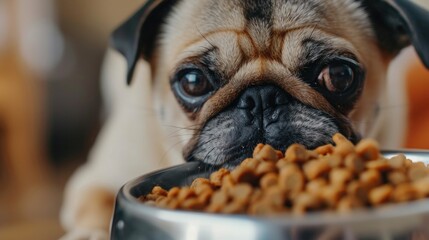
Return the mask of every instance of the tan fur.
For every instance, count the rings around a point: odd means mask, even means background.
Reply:
[[[115,197],[115,193],[106,189],[98,187],[93,188],[89,189],[84,194],[85,198],[83,200],[85,203],[78,210],[76,217],[77,227],[93,229],[98,229],[102,230],[107,231],[109,230],[110,218],[112,216]]]

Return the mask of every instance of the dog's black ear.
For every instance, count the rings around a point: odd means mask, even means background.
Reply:
[[[421,59],[428,69],[429,67],[429,11],[426,10],[409,0],[361,0],[369,15],[374,27],[381,47],[390,54],[396,55],[400,50],[409,45],[413,44]]]
[[[161,24],[175,2],[175,0],[148,0],[142,7],[112,33],[111,41],[111,45],[122,54],[125,56],[128,65],[127,70],[127,83],[130,84],[136,64],[141,55],[145,60],[149,60],[153,51],[156,38],[159,32]]]

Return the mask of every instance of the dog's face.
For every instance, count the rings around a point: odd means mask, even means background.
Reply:
[[[266,143],[283,150],[292,143],[300,143],[311,148],[330,142],[331,136],[338,131],[353,140],[370,130],[372,121],[376,116],[380,92],[383,88],[387,66],[391,58],[409,41],[396,34],[392,34],[390,43],[381,45],[370,9],[365,9],[364,2],[349,0],[270,0],[182,0],[175,4],[173,10],[170,10],[157,41],[151,56],[154,82],[155,103],[163,121],[187,129],[188,133],[182,134],[184,142],[183,149],[185,159],[202,161],[217,165],[237,165],[239,160],[249,156],[256,143]]]

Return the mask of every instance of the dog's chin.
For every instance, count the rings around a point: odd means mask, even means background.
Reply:
[[[312,149],[324,144],[331,143],[333,135],[341,129],[333,118],[321,111],[311,108],[299,102],[293,102],[276,108],[271,111],[264,111],[263,117],[255,118],[251,121],[246,121],[246,114],[243,110],[232,107],[220,113],[215,117],[208,121],[200,133],[197,143],[190,154],[187,159],[194,161],[201,161],[213,165],[231,168],[239,164],[245,159],[251,157],[255,146],[259,143],[269,144],[275,148],[283,151],[289,146],[294,143],[298,143]]]

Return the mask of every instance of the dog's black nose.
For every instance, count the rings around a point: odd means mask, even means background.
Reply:
[[[242,93],[238,100],[237,108],[241,109],[246,110],[246,117],[251,123],[255,118],[258,119],[268,120],[268,122],[272,122],[277,120],[276,115],[276,107],[278,106],[287,104],[289,99],[289,95],[285,91],[280,88],[276,86],[270,85],[265,85],[261,86],[256,86],[248,88]]]

